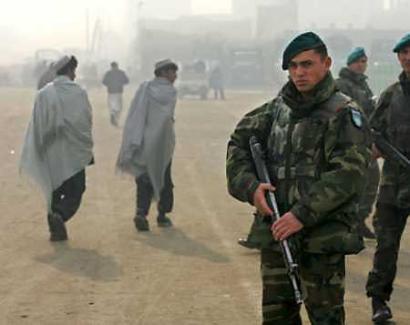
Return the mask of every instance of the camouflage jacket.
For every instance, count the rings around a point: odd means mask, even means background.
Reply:
[[[372,128],[382,133],[387,140],[408,158],[410,158],[410,81],[403,72],[399,77],[399,81],[388,87],[382,94],[370,122]],[[386,159],[383,168],[378,202],[392,204],[402,208],[410,208],[410,171],[403,168],[393,161]]]
[[[367,117],[371,117],[370,116],[374,111],[375,107],[375,103],[373,99],[373,93],[369,87],[366,80],[368,78],[364,75],[358,74],[352,71],[345,67],[341,69],[339,73],[339,77],[336,81],[339,90],[351,98],[355,101],[361,106],[365,113]]]
[[[355,253],[361,250],[363,246],[355,228],[357,224],[356,208],[357,199],[364,173],[370,159],[370,142],[369,129],[359,107],[346,96],[337,91],[333,77],[329,74],[316,88],[316,95],[310,100],[304,100],[291,82],[284,86],[278,97],[247,114],[238,124],[228,144],[226,173],[229,193],[239,200],[252,203],[253,195],[259,184],[252,160],[248,142],[252,135],[256,136],[266,150],[266,159],[271,179],[276,189],[275,193],[281,215],[288,211],[292,211],[304,225],[303,231],[297,235],[305,250],[315,253],[322,253],[326,252]],[[269,246],[275,246],[270,230],[270,221],[265,219]],[[266,245],[266,238],[260,240]]]

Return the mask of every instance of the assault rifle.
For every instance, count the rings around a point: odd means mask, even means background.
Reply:
[[[407,169],[410,169],[410,160],[396,148],[385,139],[381,133],[376,131],[372,128],[372,134],[374,142],[376,146],[380,151],[386,159],[396,162],[402,166]]]
[[[296,303],[300,305],[303,301],[301,292],[300,287],[300,280],[298,272],[298,265],[295,261],[293,257],[287,240],[283,240],[279,242],[280,247],[287,271],[294,293]],[[261,182],[271,184],[270,178],[268,173],[262,148],[256,137],[252,136],[249,141],[249,143],[253,159],[253,161],[257,171],[258,177]],[[266,196],[268,204],[273,208],[272,223],[276,221],[280,218],[280,214],[275,196],[273,192],[269,192]]]

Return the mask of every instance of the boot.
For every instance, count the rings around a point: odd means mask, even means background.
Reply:
[[[145,216],[140,215],[136,215],[134,219],[134,223],[137,230],[140,231],[149,231],[149,225],[148,221]]]
[[[392,313],[390,308],[389,308],[384,300],[378,297],[373,297],[372,300],[372,308],[373,312],[372,319],[375,324],[382,324],[386,322],[388,320],[392,318]]]
[[[56,213],[50,213],[52,214],[48,214],[48,221],[50,233],[50,241],[54,242],[59,241],[64,241],[68,239],[67,231],[65,225],[63,218],[58,214]]]
[[[238,240],[238,244],[246,248],[251,249],[260,249],[260,244],[256,242],[249,240],[249,238],[239,238]]]
[[[367,239],[375,239],[376,237],[374,233],[368,228],[364,221],[362,221],[358,226],[358,231],[360,236]]]
[[[157,223],[158,227],[162,227],[166,228],[168,227],[172,227],[172,222],[165,214],[161,213],[160,213],[157,218]]]

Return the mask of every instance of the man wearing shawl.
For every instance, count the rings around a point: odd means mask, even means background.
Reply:
[[[159,227],[169,227],[173,224],[165,214],[171,212],[173,205],[173,185],[171,177],[171,163],[175,145],[174,116],[177,94],[173,84],[177,77],[178,66],[168,58],[155,64],[155,79],[142,83],[137,91],[131,104],[125,124],[121,148],[117,162],[117,167],[120,171],[130,174],[135,178],[137,186],[135,225],[138,231],[149,231],[149,225],[147,217],[152,199],[156,199],[158,212],[157,222]]]
[[[76,68],[78,63],[75,57],[64,56],[55,63],[56,77],[53,82],[49,83],[38,92],[35,101],[32,117],[27,130],[20,163],[20,171],[30,177],[41,189],[46,199],[48,214],[48,221],[51,241],[57,241],[68,240],[65,224],[75,213],[79,207],[85,188],[85,167],[93,161],[92,149],[93,145],[92,134],[92,113],[87,94],[79,85],[74,82]]]

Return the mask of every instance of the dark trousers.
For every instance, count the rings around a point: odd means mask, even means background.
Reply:
[[[369,273],[368,280],[366,285],[367,295],[372,297],[377,296],[384,300],[389,300],[393,290],[393,284],[397,270],[397,262],[400,246],[401,237],[405,228],[410,209],[402,209],[390,204],[378,203],[376,209],[373,225],[376,233],[377,245],[373,261],[373,268]]]
[[[343,305],[344,301],[345,285],[345,256],[341,254],[314,254],[306,252],[302,252],[298,258],[299,266],[299,272],[305,297],[305,305],[310,321],[312,325],[326,324],[339,325],[345,324],[345,313]],[[295,303],[294,293],[292,289],[281,253],[270,249],[261,249],[261,264],[262,286],[263,287],[262,298],[263,325],[301,325],[302,321],[299,314],[300,310],[300,306]]]
[[[59,214],[63,219],[65,223],[75,214],[79,207],[81,202],[82,196],[86,188],[86,183],[85,171],[84,169],[79,172],[67,180],[57,189],[53,192],[52,197],[52,202],[51,204],[52,212]]]
[[[360,198],[359,205],[359,218],[364,221],[371,213],[377,196],[379,184],[380,176],[380,172],[378,164],[375,159],[370,165],[366,173],[366,181]]]
[[[136,214],[140,216],[147,216],[149,211],[153,196],[153,188],[148,174],[144,174],[137,178],[136,179],[137,190],[136,193]],[[169,164],[165,172],[164,179],[164,185],[161,191],[159,201],[157,205],[158,213],[163,214],[168,213],[172,211],[174,199],[173,190],[174,186],[171,177],[171,164]]]

